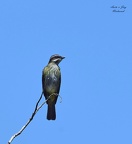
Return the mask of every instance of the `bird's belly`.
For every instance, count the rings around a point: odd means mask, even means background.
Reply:
[[[48,77],[47,83],[46,86],[46,91],[49,93],[57,93],[58,91],[59,83],[60,83],[58,79],[55,77]]]

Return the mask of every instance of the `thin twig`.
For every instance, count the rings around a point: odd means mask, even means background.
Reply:
[[[23,132],[23,131],[33,119],[35,115],[39,110],[49,99],[52,95],[54,95],[58,96],[58,94],[56,93],[51,94],[38,108],[38,105],[42,97],[43,93],[44,92],[42,92],[40,97],[37,103],[36,104],[34,112],[33,111],[32,115],[29,119],[27,123],[20,129],[20,131],[13,135],[8,142],[8,144],[12,144],[11,143],[14,139],[15,138]]]

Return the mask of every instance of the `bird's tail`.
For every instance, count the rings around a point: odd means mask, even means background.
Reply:
[[[55,120],[56,118],[55,104],[48,104],[47,118],[49,120]]]

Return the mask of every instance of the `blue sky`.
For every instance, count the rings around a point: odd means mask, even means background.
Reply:
[[[0,1],[0,67],[1,100],[0,109],[1,114],[0,133],[0,140],[2,144],[7,143],[10,138],[14,133],[18,132],[23,125],[27,122],[33,111],[36,103],[42,91],[41,81],[42,71],[43,67],[47,65],[50,56],[56,53],[66,57],[60,64],[62,75],[62,80],[60,94],[63,100],[61,104],[59,98],[56,107],[57,118],[56,121],[46,121],[47,105],[44,105],[40,111],[36,115],[28,127],[24,130],[22,134],[15,139],[11,144],[28,143],[34,143],[61,144],[74,143],[78,144],[82,143],[87,144],[131,144],[132,142],[132,81],[132,20],[132,2],[129,0],[112,0],[108,1],[102,0],[98,1],[74,0],[63,1],[59,0],[54,1],[52,0],[47,1],[39,0],[25,0],[21,1],[13,0]],[[117,6],[126,6],[125,12],[112,12],[112,5]]]

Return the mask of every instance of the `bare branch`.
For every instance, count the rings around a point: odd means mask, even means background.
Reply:
[[[20,131],[13,135],[8,142],[8,144],[12,144],[11,143],[14,139],[15,138],[23,132],[23,131],[33,119],[35,115],[39,110],[50,98],[50,97],[54,95],[54,96],[58,96],[60,94],[55,93],[51,94],[38,108],[38,105],[42,97],[43,93],[44,92],[42,92],[40,97],[37,103],[36,104],[34,112],[33,112],[31,117],[30,117],[28,121],[20,130]],[[60,96],[60,98],[61,98],[61,97]]]

